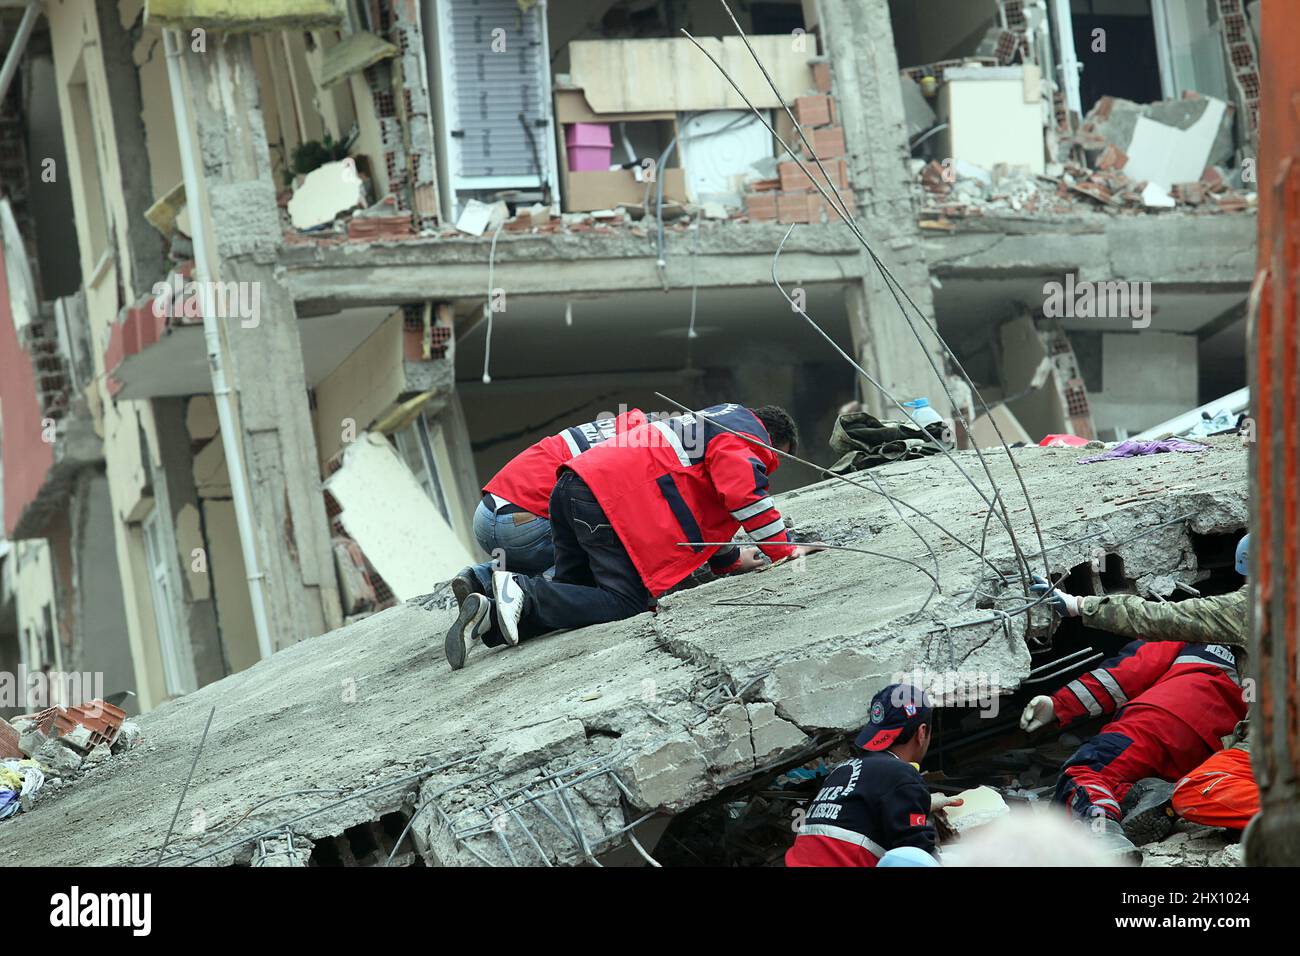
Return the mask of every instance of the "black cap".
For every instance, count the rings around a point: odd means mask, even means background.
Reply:
[[[861,731],[855,741],[856,745],[870,751],[883,751],[900,741],[905,742],[913,736],[920,725],[929,722],[932,708],[929,699],[922,690],[908,684],[891,684],[880,691],[872,699],[869,722]]]

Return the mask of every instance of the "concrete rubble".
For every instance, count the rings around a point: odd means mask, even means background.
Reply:
[[[1064,216],[1090,212],[1137,214],[1160,208],[1178,208],[1200,214],[1237,212],[1255,207],[1256,195],[1237,170],[1232,147],[1231,110],[1221,100],[1191,95],[1181,99],[1142,104],[1104,96],[1088,114],[1078,133],[1062,144],[1071,148],[1066,161],[1048,164],[1045,172],[1037,176],[1024,167],[1001,164],[990,170],[957,160],[946,166],[938,161],[912,160],[921,206],[921,226],[930,229],[951,228],[951,220],[982,216]]]
[[[985,674],[995,693],[1014,693],[1032,667],[1024,615],[1000,615],[991,608],[1018,604],[1013,546],[994,521],[989,526],[984,565],[977,556],[988,508],[947,459],[929,458],[886,466],[855,477],[862,489],[833,480],[785,495],[780,503],[803,537],[849,548],[675,593],[662,600],[658,614],[534,640],[510,651],[473,648],[464,671],[448,671],[440,647],[452,616],[440,591],[297,645],[138,718],[141,743],[105,761],[78,783],[44,796],[37,810],[6,823],[0,865],[151,865],[158,855],[211,709],[214,719],[163,863],[303,865],[328,849],[333,859],[377,866],[393,853],[398,863],[520,865],[643,862],[636,842],[649,854],[670,816],[823,755],[863,723],[869,697],[893,676],[921,669]],[[1140,593],[1167,595],[1206,578],[1195,548],[1200,535],[1235,534],[1247,524],[1246,450],[1236,437],[1218,437],[1204,453],[1079,464],[1080,449],[1019,448],[1011,452],[1031,493],[1052,573],[1085,572],[1099,551],[1119,557],[1126,582]],[[1040,569],[1039,543],[1006,452],[985,450],[986,465],[1003,493],[1020,546]],[[950,530],[952,538],[908,511],[913,530],[873,482]],[[986,489],[988,481],[974,451],[954,457]]]
[[[34,760],[44,775],[38,773],[34,789],[22,791],[22,809],[30,812],[38,798],[73,782],[139,742],[141,735],[138,725],[124,719],[126,714],[118,707],[99,699],[79,705],[51,707],[7,721],[0,721],[0,757],[21,760],[27,767]]]

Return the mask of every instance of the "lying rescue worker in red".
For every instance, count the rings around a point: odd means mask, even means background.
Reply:
[[[1213,708],[1201,716],[1190,703],[1181,712],[1201,722],[1194,724],[1216,752],[1204,760],[1171,776],[1154,775],[1138,780],[1121,800],[1122,828],[1129,841],[1139,846],[1167,837],[1179,818],[1199,824],[1243,830],[1259,809],[1259,792],[1250,767],[1245,697],[1237,690],[1232,708]],[[1077,597],[1053,588],[1040,577],[1031,589],[1038,594],[1050,593],[1053,606],[1061,615],[1080,618],[1086,626],[1152,642],[1173,643],[1186,648],[1173,659],[1211,648],[1214,661],[1226,661],[1249,671],[1244,648],[1248,639],[1249,591],[1244,585],[1231,593],[1173,601],[1154,601],[1128,594]],[[1236,544],[1234,568],[1244,578],[1249,574],[1249,533]],[[1227,711],[1244,717],[1220,738],[1214,728],[1207,734],[1208,720],[1220,727],[1228,720]],[[1226,692],[1226,679],[1219,678],[1218,689]]]
[[[771,405],[752,410],[737,404],[723,404],[692,414],[646,422],[563,463],[549,502],[555,557],[554,579],[502,570],[493,571],[493,594],[468,593],[460,602],[460,614],[446,637],[446,648],[453,649],[475,638],[514,645],[535,635],[623,619],[647,610],[653,598],[667,592],[706,562],[717,575],[748,571],[764,565],[759,549],[773,561],[805,555],[818,548],[793,542],[769,491],[769,476],[780,462],[771,448],[792,453],[798,441],[794,423],[786,411]],[[758,547],[716,546],[707,542],[729,541],[742,525]]]
[[[872,698],[869,721],[854,741],[861,752],[833,769],[810,804],[784,861],[788,867],[877,867],[889,852],[905,848],[919,849],[938,861],[938,835],[933,816],[948,806],[961,806],[962,799],[930,793],[918,769],[930,745],[932,706],[921,690],[909,684],[890,684]]]
[[[485,484],[472,522],[477,543],[493,560],[464,568],[450,581],[451,589],[462,609],[469,593],[490,594],[492,569],[507,569],[527,574],[543,574],[555,564],[549,507],[549,501],[560,468],[582,452],[625,433],[648,420],[641,410],[633,408],[615,416],[573,426],[540,440],[513,458]],[[455,670],[464,666],[467,647],[459,634],[449,634],[444,650],[449,665]]]
[[[1132,859],[1141,855],[1121,824],[1121,805],[1134,785],[1148,777],[1171,782],[1188,773],[1221,748],[1221,738],[1231,733],[1247,711],[1231,649],[1221,645],[1203,645],[1172,641],[1148,642],[1137,640],[1126,645],[1118,654],[1049,696],[1036,696],[1026,706],[1019,725],[1029,733],[1058,720],[1062,728],[1085,716],[1115,715],[1096,736],[1085,742],[1065,764],[1054,797],[1081,818],[1091,819],[1099,837],[1114,851]]]

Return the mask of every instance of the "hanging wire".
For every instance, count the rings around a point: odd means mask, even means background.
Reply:
[[[685,412],[707,419],[716,426],[767,449],[780,457],[789,459],[859,489],[880,495],[898,506],[906,508],[932,525],[957,544],[965,548],[990,567],[996,574],[1001,575],[1001,571],[964,539],[952,532],[926,512],[922,511],[903,499],[891,495],[884,491],[875,475],[868,469],[864,475],[877,485],[874,489],[841,475],[825,472],[823,467],[796,455],[765,443],[751,435],[737,431],[705,414],[691,408],[656,390],[655,395]],[[937,556],[924,537],[921,537],[935,562],[938,567]]]
[[[493,232],[489,253],[489,265],[487,299],[484,306],[487,322],[482,380],[484,384],[490,384],[491,378],[489,371],[494,308],[494,276],[495,252],[498,238],[505,224],[504,219]]]
[[[775,131],[723,67],[687,30],[682,33],[709,59],[796,163],[831,207],[837,212],[866,251],[886,281],[886,285],[919,344],[947,397],[959,422],[969,431],[969,425],[952,395],[944,376],[935,364],[903,302],[908,302],[952,361],[987,413],[988,407],[958,359],[867,241],[827,173],[823,164],[796,121],[795,128],[835,197],[830,195],[793,150]],[[1025,497],[1043,557],[1046,572],[1046,555],[1039,523],[1019,468],[996,422],[990,420],[1009,459]],[[1003,510],[1003,520],[1015,551],[1023,587],[1028,588],[1027,562],[1011,525],[1009,512],[1002,496],[996,493],[994,500]],[[794,117],[728,5],[722,0],[723,5],[769,85],[782,100],[785,110],[793,121]],[[991,485],[996,492],[997,484],[980,449],[976,448],[976,453]]]
[[[894,298],[943,389],[958,420],[969,434],[971,429],[946,383],[945,377],[935,365],[914,324],[898,300],[900,294],[908,303],[948,356],[984,410],[1010,462],[1024,497],[1035,530],[1046,575],[1051,573],[1047,563],[1045,544],[1035,510],[1022,474],[996,421],[990,414],[990,409],[958,358],[940,334],[936,325],[932,325],[898,280],[873,250],[857,225],[856,220],[843,200],[812,145],[757,54],[726,0],[721,0],[723,6],[768,84],[782,104],[809,155],[813,158],[839,204],[838,209],[868,253],[886,281],[887,288],[891,284],[897,288]],[[1027,587],[1028,563],[1010,526],[1010,517],[999,491],[997,497],[1002,506],[1012,544],[1018,560],[1025,565],[1021,573],[1023,587]],[[997,487],[980,450],[975,449],[992,487]],[[788,146],[781,143],[811,181],[809,171]],[[749,104],[761,122],[763,117]],[[740,92],[728,75],[728,82]]]

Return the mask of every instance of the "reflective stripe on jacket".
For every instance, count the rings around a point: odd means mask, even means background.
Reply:
[[[647,418],[640,409],[632,409],[613,418],[607,418],[567,428],[557,434],[540,440],[516,456],[485,484],[482,490],[536,515],[549,518],[549,499],[556,482],[559,468],[578,455],[644,423]]]
[[[1134,641],[1124,647],[1119,654],[1064,686],[1052,696],[1055,712],[1062,727],[1084,716],[1113,715],[1132,702],[1163,709],[1191,727],[1214,750],[1219,749],[1222,736],[1230,733],[1247,710],[1231,650],[1224,645],[1202,645],[1171,641],[1157,642]]]
[[[666,592],[707,561],[721,574],[736,564],[735,548],[726,548],[718,561],[719,546],[703,542],[728,542],[742,525],[773,561],[789,556],[795,550],[768,488],[768,475],[779,467],[777,455],[754,441],[771,444],[767,431],[750,410],[734,403],[705,408],[701,413],[645,423],[573,460],[567,465],[581,476],[604,510],[649,591],[656,595]]]

